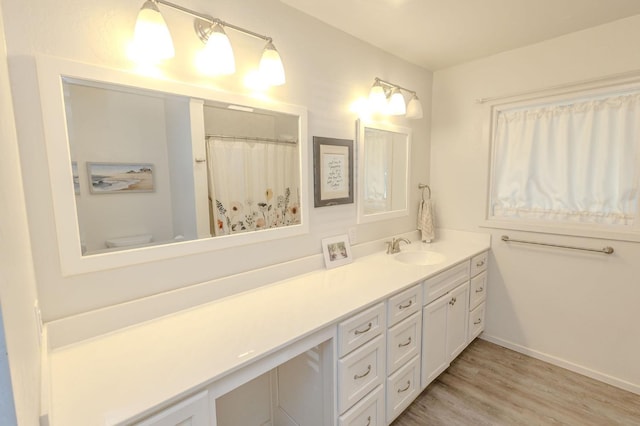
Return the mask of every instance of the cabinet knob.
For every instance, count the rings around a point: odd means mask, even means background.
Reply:
[[[371,368],[372,368],[371,364],[369,364],[366,372],[364,373],[359,375],[357,374],[354,375],[354,380],[357,380],[365,377],[371,372]]]
[[[413,303],[413,300],[409,300],[409,302],[408,303],[403,305],[399,305],[399,309],[402,310],[411,307]]]
[[[358,335],[363,334],[371,330],[372,326],[372,324],[373,323],[369,322],[367,328],[363,329],[365,330],[360,330],[356,329],[354,332],[355,335]]]
[[[398,346],[399,348],[407,346],[412,343],[412,339],[413,338],[409,337],[407,342],[403,343],[399,343]]]
[[[456,297],[453,297],[449,303],[451,306],[455,305],[456,301],[457,301]]]
[[[483,291],[483,287],[480,287],[474,291],[477,293],[479,293]]]
[[[485,263],[485,261],[483,260],[479,261],[476,264],[477,267],[482,267]]]
[[[411,383],[408,379],[406,386],[404,388],[398,389],[397,393],[402,393],[406,391],[410,388],[411,384]]]
[[[475,321],[474,320],[474,325],[477,325],[481,323],[482,321],[483,320],[479,319]]]

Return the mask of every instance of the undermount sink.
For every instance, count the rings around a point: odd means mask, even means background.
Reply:
[[[399,253],[395,255],[395,260],[404,263],[408,264],[421,265],[433,265],[441,263],[446,259],[445,256],[439,253],[431,251],[405,251]]]

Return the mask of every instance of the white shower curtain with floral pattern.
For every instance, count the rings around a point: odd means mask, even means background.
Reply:
[[[210,211],[212,219],[212,235],[223,235],[286,226],[300,223],[299,166],[297,145],[294,143],[248,140],[240,138],[228,138],[208,137],[206,142]]]

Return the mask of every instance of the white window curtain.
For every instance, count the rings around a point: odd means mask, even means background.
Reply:
[[[248,140],[240,138],[226,138],[208,137],[206,143],[211,221],[213,235],[221,235],[286,226],[300,223],[299,167],[297,144],[293,143]]]
[[[495,124],[490,211],[492,218],[519,218],[550,221],[632,226],[638,211],[638,194],[640,163],[640,92],[595,99],[585,99],[558,104],[498,111]]]

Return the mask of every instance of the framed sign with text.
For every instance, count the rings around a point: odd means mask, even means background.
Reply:
[[[320,207],[353,203],[353,140],[338,139],[313,136],[314,178],[314,207]]]

